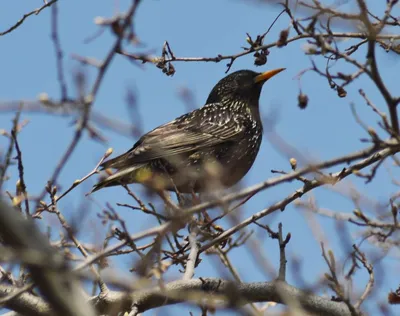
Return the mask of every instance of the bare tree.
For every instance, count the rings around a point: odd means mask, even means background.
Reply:
[[[320,0],[298,1],[258,1],[261,9],[274,5],[282,8],[268,30],[261,30],[257,36],[247,34],[246,43],[237,43],[238,51],[234,54],[220,54],[209,57],[181,57],[167,41],[162,44],[161,54],[137,53],[140,35],[136,32],[138,9],[143,3],[139,0],[131,0],[127,11],[108,18],[97,18],[95,22],[101,31],[110,31],[115,36],[103,61],[76,55],[71,57],[79,63],[95,68],[98,73],[87,90],[85,73],[78,71],[74,76],[78,94],[72,97],[63,63],[64,55],[58,31],[59,1],[53,0],[26,14],[13,25],[0,33],[0,37],[11,36],[36,14],[39,19],[43,10],[51,10],[51,38],[56,58],[60,98],[56,99],[43,92],[37,100],[15,100],[0,103],[0,112],[14,113],[12,130],[1,130],[7,142],[0,164],[0,233],[1,239],[0,264],[0,303],[8,315],[136,315],[163,306],[165,312],[174,304],[189,305],[190,313],[206,315],[222,310],[248,315],[263,315],[276,312],[272,306],[279,302],[290,314],[313,315],[390,315],[398,313],[395,305],[400,303],[400,277],[385,270],[385,263],[399,246],[398,200],[400,193],[387,191],[384,202],[377,205],[366,205],[366,193],[348,188],[347,196],[353,205],[353,212],[319,206],[317,187],[334,189],[349,178],[361,178],[368,184],[375,181],[383,166],[391,170],[379,179],[381,186],[400,185],[396,171],[400,164],[396,155],[400,150],[399,120],[397,110],[400,99],[383,78],[378,53],[385,52],[396,57],[400,52],[399,36],[398,0],[387,0],[383,12],[374,12],[367,0],[356,0],[353,11],[347,10],[346,1],[329,5]],[[168,76],[174,75],[178,63],[227,62],[226,73],[243,56],[252,55],[256,66],[266,65],[271,50],[281,49],[298,42],[305,43],[304,53],[310,57],[310,64],[296,75],[299,84],[298,107],[308,109],[309,97],[302,85],[305,73],[313,73],[344,99],[350,89],[356,89],[365,105],[375,116],[375,122],[365,121],[351,104],[354,122],[364,130],[363,149],[318,161],[302,153],[272,130],[268,131],[268,138],[287,158],[287,170],[272,170],[273,176],[258,184],[220,194],[202,196],[161,195],[164,207],[156,207],[152,200],[159,200],[158,196],[138,194],[132,187],[122,186],[131,202],[102,205],[97,220],[104,224],[106,237],[99,246],[80,240],[79,231],[87,230],[65,216],[66,208],[58,203],[88,179],[99,173],[99,165],[113,153],[110,147],[93,169],[60,192],[58,184],[61,175],[79,144],[93,140],[105,142],[101,129],[113,130],[118,133],[139,136],[142,130],[134,94],[129,94],[128,99],[135,121],[129,124],[115,120],[96,110],[96,99],[112,61],[117,58],[125,58],[135,65],[152,64]],[[25,122],[20,116],[30,112],[76,118],[72,139],[41,192],[29,192],[25,176],[26,162],[31,155],[20,147],[19,137],[24,133]],[[315,276],[315,283],[305,282],[301,270],[313,264],[307,257],[299,258],[286,255],[291,243],[291,234],[285,232],[285,224],[267,225],[265,220],[278,211],[283,212],[289,206],[293,206],[309,220],[316,241],[324,240],[317,235],[321,228],[315,218],[321,216],[336,222],[337,233],[329,236],[329,241],[343,244],[344,256],[335,254],[324,241],[312,250],[321,254],[326,265],[325,273]],[[284,198],[259,210],[253,210],[250,217],[241,220],[237,213],[256,194],[290,182],[297,183],[298,189],[287,192]],[[250,251],[242,260],[251,261],[269,278],[254,282],[244,282],[237,261],[230,259],[233,251],[246,248]],[[129,208],[156,225],[144,230],[129,226],[118,210]],[[279,254],[279,262],[273,263],[264,255],[260,240],[265,234],[275,241],[276,247],[271,250]],[[56,218],[60,228],[57,237],[45,235],[40,224],[47,213]],[[218,262],[222,268],[217,279],[196,273],[205,262]],[[367,77],[382,97],[379,103],[373,103],[369,90],[358,87],[357,79]],[[111,263],[128,255],[132,269],[106,272]],[[283,19],[289,22],[276,39],[271,40],[271,28],[276,21]],[[398,289],[386,288],[383,278],[385,273],[397,281]],[[6,175],[12,169],[19,174],[15,190]],[[184,91],[182,98],[192,107],[191,95]],[[289,281],[287,275],[288,265],[293,268],[294,281]],[[353,70],[347,74],[341,70],[343,65],[351,65]]]

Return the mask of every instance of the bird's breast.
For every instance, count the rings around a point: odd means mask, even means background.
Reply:
[[[223,184],[227,187],[229,187],[235,184],[239,181],[245,176],[252,166],[258,154],[260,147],[262,139],[262,133],[261,129],[257,129],[257,131],[253,131],[250,133],[234,146],[229,154],[221,161],[221,165],[224,166],[224,175],[222,179]]]

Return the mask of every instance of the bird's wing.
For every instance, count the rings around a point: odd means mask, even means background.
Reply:
[[[182,116],[173,121],[158,127],[145,135],[126,153],[104,163],[103,167],[119,168],[123,165],[129,165],[147,162],[147,161],[160,158],[166,158],[175,155],[195,151],[201,148],[213,147],[213,146],[227,142],[235,142],[241,139],[244,135],[244,128],[240,121],[236,120],[229,111],[223,111],[219,105],[211,104]]]

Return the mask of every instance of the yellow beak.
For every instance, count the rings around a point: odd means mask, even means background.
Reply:
[[[271,70],[267,71],[258,75],[254,78],[254,82],[257,83],[264,82],[268,80],[277,74],[286,69],[287,68],[277,68],[279,69]]]

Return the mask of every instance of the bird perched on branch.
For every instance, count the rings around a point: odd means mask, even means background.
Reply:
[[[259,150],[262,138],[262,124],[259,111],[259,98],[263,84],[272,77],[285,69],[282,68],[259,73],[248,70],[237,71],[220,80],[211,91],[204,106],[156,128],[140,138],[129,151],[115,158],[108,160],[101,165],[102,169],[108,171],[108,175],[93,187],[93,192],[105,187],[135,183],[140,183],[155,190],[165,190],[176,191],[180,193],[191,193],[202,192],[231,187],[244,177],[254,163]],[[111,173],[110,169],[114,169],[116,173]]]

